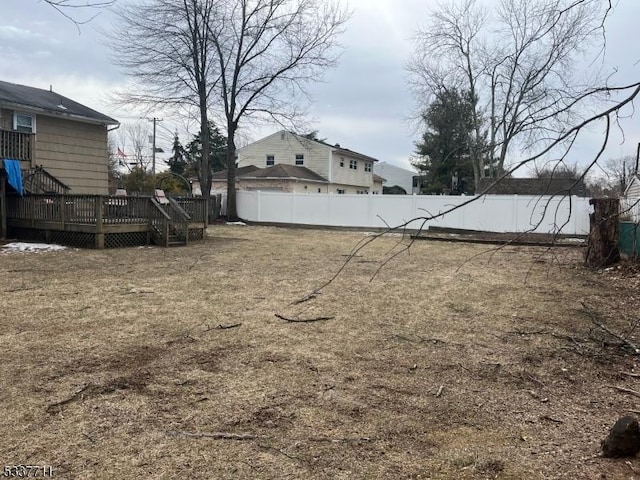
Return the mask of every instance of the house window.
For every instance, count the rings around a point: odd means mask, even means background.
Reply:
[[[304,165],[304,155],[302,154],[296,154],[295,159],[295,165]]]
[[[273,155],[266,155],[266,166],[273,166],[275,163],[275,156]]]
[[[371,172],[372,170],[372,164],[368,162],[366,162],[364,168],[365,172]]]
[[[352,159],[351,161],[350,159],[350,167],[348,168],[356,170],[357,168],[357,161]]]
[[[35,133],[35,117],[31,115],[24,114],[18,113],[14,113],[14,130],[25,133]]]
[[[337,193],[340,194],[345,194],[345,190],[343,189],[337,189]]]
[[[344,167],[344,157],[340,157],[340,164],[339,162],[340,167]]]

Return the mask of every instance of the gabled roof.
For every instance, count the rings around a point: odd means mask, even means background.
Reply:
[[[568,195],[587,196],[586,187],[583,180],[577,181],[572,178],[561,177],[541,178],[504,178],[495,185],[493,185],[498,179],[486,177],[480,179],[475,193],[479,194],[488,189],[486,193],[491,194],[514,195]]]
[[[342,148],[339,144],[332,145],[326,142],[314,139],[285,130],[281,130],[248,145],[237,150],[241,151],[254,144],[283,133],[286,133],[293,136],[302,143],[311,142],[319,144],[329,149],[334,153],[353,157],[357,159],[374,162],[379,162],[379,160],[375,158],[356,152],[346,148]]]
[[[118,121],[59,94],[51,90],[46,90],[33,87],[0,81],[0,105],[7,107],[18,109],[22,108],[39,110],[43,112],[80,121],[110,125],[118,125]]]
[[[236,178],[254,171],[256,170],[260,170],[260,168],[253,165],[237,168],[236,169]],[[218,172],[214,172],[212,175],[213,180],[227,180],[227,170],[223,170]]]
[[[245,179],[250,178],[274,178],[291,179],[308,180],[316,182],[329,183],[326,179],[306,167],[283,164],[277,164],[269,167],[251,172],[241,176]]]
[[[386,182],[387,179],[378,175],[374,173],[373,176],[374,183],[375,182],[379,182],[383,183]]]
[[[376,171],[383,171],[388,169],[395,172],[413,176],[419,176],[418,172],[397,166],[387,162],[381,162],[374,166]]]
[[[324,183],[329,183],[326,179],[306,167],[283,164],[276,164],[276,165],[264,168],[260,168],[253,166],[241,167],[236,169],[236,178],[245,180],[254,179],[284,179],[303,180]],[[213,173],[213,179],[218,180],[226,180],[227,176],[227,171]]]

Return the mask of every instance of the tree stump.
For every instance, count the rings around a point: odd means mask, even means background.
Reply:
[[[619,199],[591,199],[589,203],[594,206],[594,213],[590,214],[590,232],[588,240],[588,246],[585,258],[585,264],[590,267],[601,268],[616,263],[620,260],[620,253],[618,247],[619,225],[619,212],[620,204]]]
[[[626,416],[619,419],[611,429],[607,437],[601,443],[604,457],[614,458],[635,456],[640,450],[640,430],[637,419],[632,416]]]

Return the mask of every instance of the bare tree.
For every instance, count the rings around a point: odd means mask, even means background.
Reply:
[[[89,22],[95,18],[100,12],[93,13],[93,10],[112,6],[117,0],[44,0],[44,2],[52,7],[56,10],[63,16],[75,24],[79,31],[79,26]],[[90,16],[81,20],[75,15],[69,12],[75,11],[85,12],[89,10],[91,11]]]
[[[615,191],[619,196],[623,195],[632,178],[636,173],[636,157],[629,155],[617,158],[610,158],[603,162],[602,167],[610,188]]]
[[[335,0],[233,0],[218,3],[214,21],[209,24],[209,38],[213,46],[212,54],[220,76],[216,88],[216,106],[220,106],[227,133],[227,164],[228,172],[227,193],[227,216],[232,219],[237,218],[235,182],[236,145],[236,134],[242,123],[252,120],[274,120],[283,125],[293,125],[305,113],[301,101],[308,97],[305,87],[310,81],[317,81],[327,69],[334,66],[337,60],[336,47],[337,38],[349,16]]]
[[[149,136],[150,134],[149,127],[146,122],[140,121],[136,122],[123,124],[117,132],[116,149],[119,149],[126,154],[127,167],[130,171],[132,166],[145,171],[149,168],[151,161],[151,157],[148,153],[149,149]]]
[[[456,86],[469,91],[478,104],[473,119],[475,134],[470,140],[472,148],[476,186],[479,177],[501,175],[505,170],[505,165],[516,144],[524,150],[543,148],[567,130],[565,124],[577,120],[586,94],[592,100],[598,91],[572,73],[577,61],[598,36],[608,5],[600,0],[502,0],[493,17],[489,15],[479,0],[466,0],[449,3],[434,13],[429,24],[417,33],[416,52],[408,67],[412,77],[412,86],[420,98],[430,98],[444,86]],[[477,148],[485,136],[487,149]]]
[[[199,171],[203,197],[209,198],[211,186],[211,177],[209,165],[209,136],[207,130],[212,107],[212,90],[219,80],[219,74],[210,49],[209,29],[221,0],[152,0],[148,2],[122,4],[116,11],[119,19],[107,35],[108,41],[113,50],[112,60],[133,80],[127,91],[119,96],[118,100],[125,104],[141,106],[150,109],[168,109],[175,112],[184,109],[196,112],[199,119],[203,153]]]

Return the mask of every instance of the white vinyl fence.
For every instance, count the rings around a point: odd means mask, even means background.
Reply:
[[[254,222],[327,226],[377,228],[394,227],[418,217],[429,217],[440,214],[474,198],[457,196],[300,194],[276,192],[237,191],[238,214],[242,219]],[[523,196],[511,195],[487,195],[467,205],[428,222],[424,227],[433,226],[493,232],[518,232],[559,233],[571,235],[586,235],[589,231],[589,199],[580,197]],[[420,228],[422,221],[415,220],[406,227],[412,229]]]

